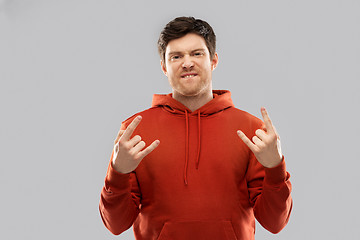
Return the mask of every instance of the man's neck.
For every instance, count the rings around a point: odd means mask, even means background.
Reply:
[[[205,91],[205,92],[195,96],[185,96],[174,91],[173,92],[172,97],[173,95],[173,98],[180,102],[185,106],[191,110],[192,112],[200,108],[207,103],[213,99],[213,95],[212,90],[210,91]]]

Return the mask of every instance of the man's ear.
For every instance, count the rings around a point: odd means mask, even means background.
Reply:
[[[218,55],[216,51],[212,59],[211,64],[211,69],[213,70],[217,67],[218,63],[219,59],[218,61]]]
[[[165,63],[161,60],[160,61],[161,67],[164,74],[167,76],[167,71]]]

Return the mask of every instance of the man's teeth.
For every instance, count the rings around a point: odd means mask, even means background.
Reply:
[[[185,78],[194,77],[196,75],[187,75],[182,78]]]

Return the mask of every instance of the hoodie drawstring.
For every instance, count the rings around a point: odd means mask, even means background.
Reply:
[[[186,140],[185,147],[185,157],[184,176],[184,181],[185,185],[188,185],[187,177],[187,173],[189,157],[189,119],[187,110],[185,110],[185,118],[186,124],[185,122],[186,128],[186,137],[185,142]],[[200,132],[201,127],[200,122],[200,112],[199,110],[197,115],[198,119],[198,148],[196,162],[196,168],[197,170],[199,166],[201,143],[201,130]]]
[[[187,110],[185,110],[185,114],[186,128],[186,137],[185,142],[186,140],[185,149],[185,158],[184,175],[184,179],[185,185],[188,185],[187,178],[188,159],[189,153],[189,134],[188,119],[188,115]]]
[[[196,168],[197,170],[199,166],[200,154],[201,139],[200,124],[200,111],[198,111],[198,149],[196,163]]]

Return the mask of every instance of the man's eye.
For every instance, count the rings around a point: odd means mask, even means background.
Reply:
[[[180,56],[179,55],[175,55],[171,57],[171,60],[175,60],[180,59]]]
[[[196,56],[202,56],[204,54],[201,52],[197,52],[193,54]]]

